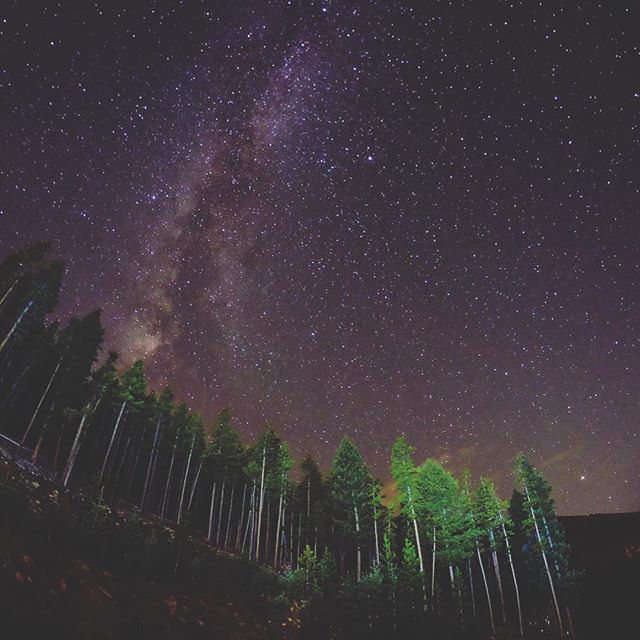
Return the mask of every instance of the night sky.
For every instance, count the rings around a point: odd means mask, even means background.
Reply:
[[[298,456],[308,450],[327,466],[343,433],[352,436],[378,476],[385,479],[391,441],[403,432],[418,449],[417,458],[437,457],[455,471],[492,474],[507,497],[511,491],[510,458],[522,449],[551,479],[560,513],[637,510],[640,506],[640,124],[639,3],[630,2],[348,2],[115,2],[11,2],[0,8],[0,257],[32,240],[51,239],[68,264],[59,313],[64,317],[103,307],[109,347],[121,351],[123,363],[144,356],[153,386],[167,384],[209,419],[229,404],[246,439],[254,437],[265,419],[271,418]]]

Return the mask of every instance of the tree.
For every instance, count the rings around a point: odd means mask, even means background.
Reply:
[[[298,534],[298,556],[301,546],[312,545],[313,550],[317,550],[317,541],[319,530],[321,526],[321,515],[320,502],[324,495],[324,489],[322,475],[318,464],[308,452],[303,458],[299,466],[301,474],[300,479],[295,489],[294,496],[296,509],[300,517],[300,530]]]
[[[102,466],[99,474],[98,483],[102,483],[105,472],[125,410],[128,407],[131,412],[139,409],[143,406],[145,397],[147,392],[147,384],[144,369],[144,364],[142,360],[138,359],[133,362],[123,373],[118,390],[119,398],[121,402],[120,408],[104,458]]]
[[[176,519],[178,526],[182,519],[185,493],[194,452],[203,452],[205,447],[204,428],[203,422],[200,415],[189,412],[187,415],[187,419],[185,427],[185,439],[189,442],[187,459],[185,468]],[[199,475],[198,470],[193,482],[193,492],[195,489]]]
[[[404,436],[400,436],[395,442],[392,448],[391,465],[392,476],[396,483],[398,494],[397,500],[401,508],[401,513],[407,517],[412,524],[415,538],[415,545],[418,556],[420,573],[424,575],[424,566],[420,536],[415,505],[415,490],[416,470],[413,459],[414,448],[407,443]]]
[[[32,325],[42,323],[44,319],[57,305],[64,267],[62,262],[47,262],[41,267],[18,281],[15,290],[6,290],[3,296],[1,331],[5,332],[4,337],[0,342],[0,355],[10,345],[11,341],[25,331],[25,326],[31,323]],[[10,295],[13,299],[13,304],[7,304]]]
[[[501,500],[498,495],[494,483],[488,478],[482,477],[475,494],[474,505],[474,513],[478,527],[481,531],[481,542],[490,550],[496,575],[504,622],[506,622],[505,606],[502,581],[498,559],[498,551],[503,544],[506,552],[514,586],[520,635],[524,634],[518,581],[516,576],[507,528],[510,524],[508,519],[504,515],[507,505],[506,501]]]
[[[94,372],[89,383],[89,397],[85,406],[81,412],[81,418],[61,477],[63,486],[67,486],[77,458],[84,434],[85,424],[91,420],[103,398],[113,392],[116,386],[116,363],[118,355],[115,351],[110,351],[103,365]]]
[[[455,478],[443,468],[441,464],[432,459],[428,459],[418,469],[415,483],[417,494],[415,501],[415,509],[418,519],[427,531],[432,547],[431,588],[431,597],[433,602],[435,594],[436,566],[436,556],[438,552],[439,532],[442,532],[447,511],[453,505],[458,488]]]
[[[362,549],[363,541],[366,537],[365,532],[372,520],[371,497],[373,489],[373,481],[370,473],[360,453],[351,439],[345,435],[340,444],[334,458],[331,476],[331,489],[334,520],[342,540],[342,546],[355,545],[356,549],[356,581],[360,580],[362,573]]]
[[[560,636],[564,635],[563,619],[560,609],[557,586],[559,582],[566,578],[568,549],[564,541],[563,533],[556,516],[553,500],[551,496],[551,488],[541,472],[534,467],[524,455],[520,454],[515,458],[514,469],[517,482],[522,487],[524,499],[523,505],[527,513],[523,523],[523,528],[530,536],[535,535],[535,542],[534,547],[539,551],[547,578],[558,625]],[[556,572],[552,572],[552,562]]]
[[[169,387],[165,387],[155,402],[153,408],[153,418],[155,425],[153,440],[149,456],[145,478],[140,503],[140,510],[144,511],[146,501],[150,485],[153,485],[153,475],[157,464],[159,453],[159,446],[162,428],[171,418],[173,408],[174,396],[173,392]]]
[[[284,442],[281,442],[279,447],[277,467],[277,472],[280,476],[279,500],[277,514],[275,545],[273,563],[275,569],[278,565],[278,553],[280,545],[280,538],[284,517],[284,502],[287,491],[288,483],[288,475],[293,463],[293,459],[291,456],[288,445]]]
[[[23,442],[34,423],[45,398],[48,398],[48,411],[35,446],[31,460],[34,465],[37,461],[47,428],[51,422],[56,420],[60,426],[53,468],[56,468],[64,432],[63,428],[64,423],[62,414],[65,409],[79,409],[86,396],[87,385],[92,367],[97,359],[104,335],[104,330],[100,317],[100,311],[96,310],[79,319],[72,319],[67,328],[62,331],[57,342],[59,360],[23,438]],[[59,409],[56,416],[55,408]]]
[[[214,513],[214,506],[218,479],[222,479],[220,502],[218,513],[218,523],[216,539],[216,544],[220,545],[220,538],[222,529],[223,513],[226,485],[231,482],[231,495],[229,501],[225,540],[225,547],[230,527],[236,483],[241,475],[245,454],[244,448],[237,431],[232,425],[229,408],[225,408],[219,414],[212,430],[212,439],[205,453],[212,476],[212,498],[209,519],[209,532],[208,537],[211,542],[212,536]]]

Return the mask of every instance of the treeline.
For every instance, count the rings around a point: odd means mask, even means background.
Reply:
[[[120,371],[114,351],[98,362],[104,334],[98,310],[62,326],[47,320],[57,304],[63,268],[44,242],[9,255],[0,266],[0,424],[5,446],[65,486],[88,489],[97,504],[123,502],[133,511],[203,535],[211,544],[271,566],[282,574],[293,599],[305,604],[305,615],[321,628],[330,624],[331,612],[351,602],[370,629],[411,629],[445,620],[459,627],[495,632],[498,627],[511,628],[517,635],[555,630],[561,635],[573,634],[570,610],[575,579],[567,564],[568,551],[554,508],[550,487],[542,474],[520,455],[514,463],[516,488],[509,504],[500,498],[492,481],[482,477],[475,486],[467,473],[457,479],[436,460],[414,463],[414,449],[400,436],[391,451],[391,474],[398,488],[393,504],[384,502],[382,492],[352,440],[341,440],[329,473],[324,475],[311,455],[304,456],[295,475],[288,446],[267,422],[254,443],[244,444],[225,408],[210,427],[184,403],[177,403],[169,387],[157,392],[149,389],[141,359]]]

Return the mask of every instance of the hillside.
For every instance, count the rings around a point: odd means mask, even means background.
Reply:
[[[236,639],[325,637],[346,638],[378,637],[375,630],[344,627],[344,610],[337,611],[334,621],[325,620],[323,636],[311,625],[301,628],[300,603],[291,593],[290,586],[273,571],[248,560],[217,551],[185,526],[177,529],[161,524],[157,518],[139,518],[128,505],[98,506],[81,496],[61,493],[54,483],[20,468],[6,456],[0,465],[0,586],[0,613],[6,638],[46,637],[55,628],[57,638],[148,638],[174,640],[185,638],[223,638]],[[640,513],[570,517],[561,518],[572,550],[572,567],[584,571],[582,596],[573,609],[577,638],[601,638],[615,630],[615,638],[633,637],[632,627],[638,616],[632,606],[640,574]],[[479,629],[447,633],[445,626],[435,637],[490,638]],[[497,638],[518,637],[503,630]],[[528,629],[527,638],[539,637]]]

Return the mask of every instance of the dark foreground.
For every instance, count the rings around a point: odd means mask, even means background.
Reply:
[[[61,495],[55,484],[18,468],[6,459],[0,460],[0,633],[2,638],[139,639],[169,640],[187,638],[243,639],[248,638],[377,638],[382,637],[489,638],[485,629],[455,630],[443,620],[433,621],[428,634],[412,628],[399,615],[389,631],[389,612],[377,611],[375,602],[348,604],[348,594],[339,594],[311,604],[289,579],[245,559],[220,553],[189,532],[188,525],[177,530],[131,513],[125,505],[115,509],[100,507],[80,496]],[[575,568],[584,570],[583,595],[574,613],[577,638],[636,638],[639,629],[637,596],[640,585],[640,513],[563,518]],[[520,637],[504,628],[495,638],[504,639]],[[527,638],[552,637],[528,629]]]

